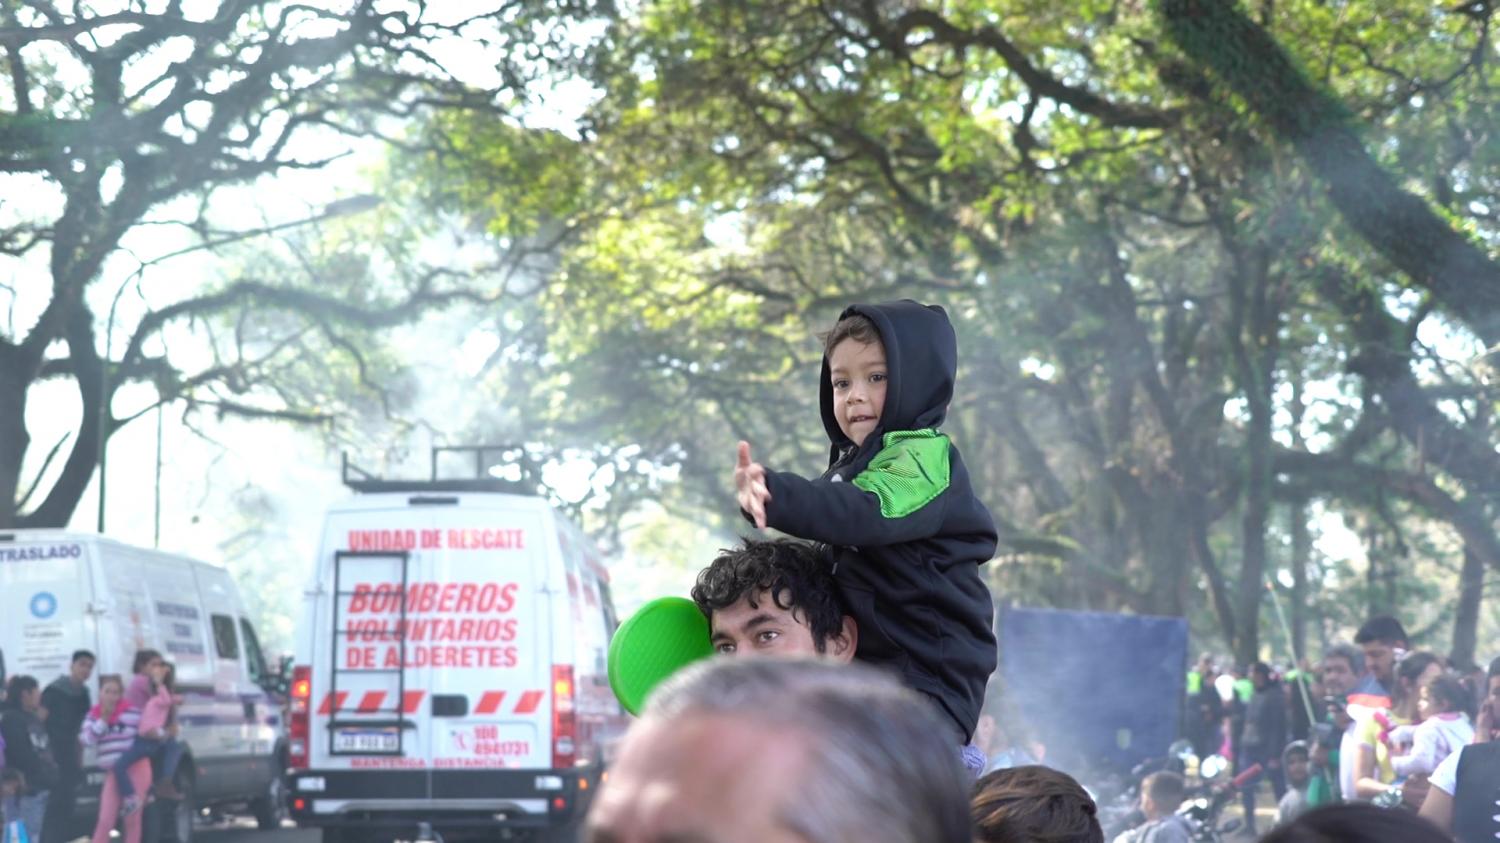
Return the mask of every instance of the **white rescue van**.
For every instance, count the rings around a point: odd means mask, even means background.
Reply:
[[[136,650],[155,649],[176,666],[177,691],[184,699],[178,710],[179,738],[187,747],[176,778],[185,799],[174,803],[159,801],[147,817],[170,838],[191,840],[194,816],[203,808],[248,807],[263,828],[277,827],[284,814],[282,778],[286,763],[281,700],[275,695],[276,677],[269,673],[257,637],[231,575],[222,568],[180,556],[134,547],[96,535],[55,530],[0,531],[0,651],[6,673],[33,675],[44,687],[68,670],[72,651],[86,648],[98,656],[89,694],[97,703],[99,675],[119,674],[128,682]],[[88,779],[73,820],[83,834],[92,828],[98,789],[105,773],[93,767],[92,750],[84,750]]]
[[[447,836],[504,832],[547,840],[572,840],[627,719],[607,685],[606,652],[616,622],[606,573],[594,545],[540,496],[484,491],[505,486],[487,481],[351,482],[362,493],[333,507],[327,515],[314,577],[303,608],[291,688],[290,812],[299,825],[322,828],[324,841],[413,838],[420,822],[429,823]]]

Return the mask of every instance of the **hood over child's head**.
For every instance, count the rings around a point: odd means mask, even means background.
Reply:
[[[834,460],[845,449],[879,441],[889,431],[935,428],[942,424],[953,393],[957,364],[956,336],[945,311],[938,306],[903,300],[880,304],[856,304],[844,309],[833,330],[826,335],[820,394],[821,416],[833,447]],[[852,359],[850,367],[861,371],[835,371],[835,357],[856,358],[855,351],[880,353],[882,403],[872,424],[860,417],[867,409],[855,408],[853,431],[841,413],[841,397],[835,385],[835,375],[845,378],[857,374],[871,375],[873,359]]]

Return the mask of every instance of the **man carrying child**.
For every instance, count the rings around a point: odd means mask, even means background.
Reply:
[[[991,598],[977,567],[994,556],[998,538],[991,514],[973,493],[962,458],[947,435],[939,431],[954,391],[958,347],[952,326],[942,308],[904,301],[847,308],[826,338],[820,385],[821,416],[831,444],[830,466],[817,480],[769,470],[752,460],[748,443],[740,442],[735,474],[738,502],[755,525],[828,545],[829,562],[846,608],[858,627],[857,659],[892,668],[912,688],[931,698],[952,725],[953,739],[963,746],[974,732],[987,680],[997,664]],[[983,762],[969,746],[964,759],[976,773]]]

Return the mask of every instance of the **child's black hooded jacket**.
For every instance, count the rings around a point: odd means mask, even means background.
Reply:
[[[877,427],[857,449],[840,429],[834,411],[829,365],[825,354],[820,389],[821,416],[833,446],[830,468],[818,481],[767,470],[767,525],[790,535],[831,545],[837,581],[848,611],[858,624],[857,658],[897,669],[908,686],[933,696],[952,717],[966,741],[975,728],[987,681],[996,664],[996,644],[992,629],[992,600],[977,567],[994,556],[998,538],[991,514],[972,492],[967,471],[956,448],[938,431],[953,393],[957,361],[956,338],[943,309],[905,300],[889,304],[849,306],[839,318],[857,314],[870,318],[882,337],[888,376],[885,401]]]

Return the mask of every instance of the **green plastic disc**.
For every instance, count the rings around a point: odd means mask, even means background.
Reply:
[[[681,597],[664,597],[648,602],[618,628],[611,641],[608,654],[608,676],[611,687],[623,707],[633,715],[639,715],[649,695],[659,684],[682,668],[713,654],[708,622],[692,601]]]

